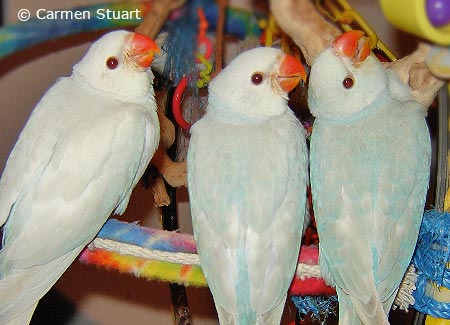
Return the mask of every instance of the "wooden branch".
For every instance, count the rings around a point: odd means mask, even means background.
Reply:
[[[153,157],[151,162],[157,169],[160,174],[163,175],[164,179],[173,187],[187,186],[187,166],[185,162],[173,162],[167,155],[165,150],[160,146],[155,153]]]
[[[169,206],[170,202],[170,198],[169,197],[162,177],[158,177],[153,184],[151,189],[153,193],[155,207]]]
[[[152,186],[152,190],[154,195],[155,206],[158,207],[170,205],[170,199],[167,193],[162,177],[167,181],[167,183],[173,187],[187,186],[187,165],[183,162],[180,163],[172,161],[167,155],[166,150],[175,142],[175,127],[171,121],[161,112],[163,111],[159,106],[158,115],[160,126],[160,143],[151,161],[151,163],[158,171],[162,176],[158,177]]]
[[[161,134],[160,142],[159,146],[152,159],[151,163],[156,167],[158,171],[171,186],[174,187],[187,186],[187,167],[185,162],[174,162],[167,156],[166,150],[175,142],[175,126],[159,109],[158,114],[160,124]]]
[[[143,21],[135,30],[138,33],[149,36],[150,38],[155,39],[159,33],[162,27],[165,23],[171,11],[176,9],[182,6],[185,2],[185,0],[155,0],[151,2],[149,11],[147,13]]]
[[[308,0],[270,0],[270,5],[271,11],[277,23],[284,32],[292,38],[292,39],[301,50],[308,65],[312,65],[315,57],[331,44],[333,40],[341,34],[340,30],[334,25],[323,17],[316,9],[312,2]]]
[[[386,64],[387,67],[395,72],[403,82],[409,85],[412,89],[413,96],[426,107],[429,107],[434,99],[438,90],[444,85],[444,81],[437,78],[430,72],[425,62],[430,46],[420,42],[418,49],[410,55],[390,63]]]
[[[319,53],[331,45],[331,43],[341,32],[338,28],[321,15],[310,0],[270,0],[271,10],[277,22],[286,34],[288,34],[302,51],[307,63],[311,65]],[[421,102],[425,107],[429,106],[435,97],[437,92],[443,86],[443,81],[433,76],[430,72],[425,63],[426,54],[430,48],[422,43],[415,52],[404,58],[391,63],[387,67],[393,70],[400,78],[412,88],[412,93],[417,101]]]
[[[218,74],[222,70],[223,66],[223,43],[224,31],[226,16],[226,9],[228,5],[228,0],[217,0],[218,10],[218,17],[216,31],[216,48],[215,55],[216,69],[214,73],[214,76]]]
[[[158,117],[160,125],[160,146],[164,147],[163,148],[163,149],[167,149],[174,143],[175,139],[175,127],[173,123],[168,119],[162,111],[161,109],[158,109]]]

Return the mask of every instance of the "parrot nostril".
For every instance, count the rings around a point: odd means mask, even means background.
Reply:
[[[354,84],[354,80],[352,78],[348,77],[343,80],[343,84],[344,88],[348,89],[352,88]]]
[[[107,59],[106,64],[109,69],[114,69],[118,66],[118,62],[117,58],[113,57],[111,57]]]

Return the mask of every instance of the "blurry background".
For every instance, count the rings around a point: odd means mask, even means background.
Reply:
[[[33,320],[33,324],[84,324],[88,325],[101,324],[172,324],[172,315],[169,289],[166,283],[145,280],[80,264],[76,260],[40,304]],[[73,64],[79,60],[88,47],[90,43],[78,45],[55,51],[45,55],[30,55],[31,60],[11,67],[0,66],[0,172],[2,171],[7,158],[31,110],[43,94],[55,81],[58,77],[70,75]],[[383,15],[377,0],[349,0],[350,4],[360,11],[373,27],[379,36],[399,58],[415,50],[418,40],[407,34],[398,31],[391,26]],[[61,9],[108,1],[94,0],[2,0],[1,5],[2,20],[4,24],[17,22],[17,12],[24,7],[34,13],[39,8],[50,9]],[[142,225],[160,229],[159,212],[153,208],[152,193],[138,184],[123,219],[127,221],[139,220]],[[217,324],[213,301],[207,288],[187,288],[188,299],[194,324]],[[180,231],[192,233],[188,204],[187,190],[181,189],[178,194],[178,204]],[[285,321],[295,319],[295,309],[287,307]],[[230,2],[237,6],[248,7],[252,1],[236,0]],[[50,322],[46,317],[47,312],[55,320]]]

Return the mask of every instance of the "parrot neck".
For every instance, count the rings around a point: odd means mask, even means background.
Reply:
[[[256,124],[263,123],[269,120],[269,117],[251,115],[238,111],[227,105],[219,97],[209,93],[208,99],[207,114],[214,118],[217,121],[229,124],[238,125]]]
[[[127,89],[122,89],[118,90],[106,88],[106,89],[98,87],[95,83],[90,82],[89,78],[86,77],[81,73],[74,69],[72,76],[69,78],[73,78],[78,83],[85,86],[88,89],[96,91],[104,95],[107,94],[116,99],[125,102],[130,103],[143,104],[147,103],[149,99],[153,102],[155,102],[153,89],[151,79],[149,80],[147,76],[141,79],[142,82],[136,83],[131,83],[127,85]]]
[[[342,117],[326,118],[319,118],[322,120],[333,123],[340,124],[348,124],[355,123],[369,119],[385,110],[388,111],[391,106],[392,108],[392,103],[393,99],[388,91],[380,93],[376,100],[367,106],[362,110],[356,113],[349,116]]]

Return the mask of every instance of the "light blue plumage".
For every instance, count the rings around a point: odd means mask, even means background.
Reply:
[[[194,233],[202,268],[213,296],[221,324],[279,324],[283,310],[287,292],[296,267],[305,215],[307,176],[307,152],[303,128],[287,105],[287,94],[299,81],[299,74],[305,75],[300,62],[279,50],[271,48],[258,48],[240,54],[221,72],[214,78],[209,87],[209,102],[205,116],[192,127],[188,156],[188,185]]]
[[[336,286],[339,302],[339,321],[340,325],[365,324],[388,324],[388,314],[403,276],[409,264],[417,239],[428,186],[431,149],[428,129],[424,118],[426,111],[412,96],[409,88],[379,62],[374,55],[369,55],[367,42],[360,32],[347,32],[336,40],[331,47],[320,54],[312,65],[309,87],[309,108],[316,118],[311,138],[311,181],[314,211],[320,240],[320,265],[324,276]]]

